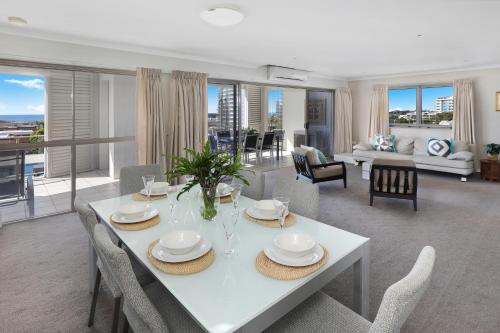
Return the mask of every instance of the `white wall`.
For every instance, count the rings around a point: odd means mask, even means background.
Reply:
[[[293,151],[294,147],[294,133],[295,131],[304,129],[305,115],[306,91],[305,89],[301,89],[283,88],[283,128],[285,131],[285,147],[286,151]]]
[[[492,142],[500,143],[500,112],[495,112],[495,92],[500,91],[500,68],[498,69],[491,69],[468,71],[459,71],[455,72],[412,76],[406,77],[397,77],[354,81],[348,82],[352,90],[353,100],[353,140],[357,142],[367,140],[371,94],[371,89],[374,84],[402,85],[440,83],[450,83],[456,79],[472,79],[474,84],[475,112],[477,151],[484,155],[482,147],[484,144]],[[392,131],[397,135],[420,137],[439,136],[451,136],[451,129],[401,128],[393,128]]]
[[[246,68],[199,61],[186,60],[177,58],[147,54],[74,44],[0,33],[0,58],[34,61],[89,66],[134,70],[138,67],[144,67],[159,68],[168,73],[174,70],[180,70],[202,72],[208,73],[210,77],[262,83],[274,83],[267,80],[267,73],[265,67],[255,68]],[[332,89],[339,86],[347,86],[347,81],[315,77],[311,77],[307,82],[294,84],[315,87]]]

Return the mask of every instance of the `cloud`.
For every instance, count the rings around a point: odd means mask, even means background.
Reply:
[[[42,105],[32,106],[34,105],[28,105],[26,108],[31,111],[35,112],[37,114],[44,114],[45,108],[44,104],[40,104]]]
[[[7,83],[19,85],[29,89],[33,89],[42,90],[44,89],[44,81],[40,79],[36,78],[36,79],[27,80],[23,80],[11,79],[3,80]]]

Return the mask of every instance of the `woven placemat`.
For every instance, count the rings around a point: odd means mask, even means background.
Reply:
[[[110,220],[111,222],[114,227],[121,230],[130,231],[137,231],[146,229],[154,226],[160,223],[160,216],[158,215],[146,221],[135,223],[118,223],[114,221],[113,220],[111,216]]]
[[[246,218],[252,222],[253,222],[260,225],[272,228],[280,228],[280,225],[279,220],[262,220],[251,217],[247,212],[248,208],[244,210],[244,214]],[[295,214],[291,213],[289,213],[285,219],[284,227],[288,227],[294,224],[296,219]]]
[[[135,201],[147,201],[147,196],[140,193],[135,193],[132,195],[132,199]],[[167,198],[167,195],[151,195],[150,197],[151,201],[163,199]]]
[[[213,249],[204,255],[196,259],[190,261],[178,263],[170,263],[161,261],[155,258],[152,254],[152,250],[159,240],[154,240],[149,246],[147,251],[147,255],[150,261],[155,267],[163,272],[176,275],[187,275],[197,273],[202,271],[209,267],[213,262],[215,258],[215,253]]]
[[[227,195],[227,196],[220,197],[220,203],[222,204],[231,203],[233,202],[232,199],[231,195]]]
[[[307,276],[311,274],[319,269],[327,263],[329,255],[328,250],[323,246],[324,251],[324,255],[320,261],[314,264],[308,266],[300,267],[294,267],[282,265],[275,262],[268,258],[262,250],[256,257],[256,267],[259,272],[268,277],[279,280],[290,280],[299,279]]]

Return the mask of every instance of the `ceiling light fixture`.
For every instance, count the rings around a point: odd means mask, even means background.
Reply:
[[[8,21],[10,24],[22,26],[22,25],[26,25],[28,22],[24,18],[13,16],[9,16],[8,19]]]
[[[421,34],[417,34],[418,39],[419,38],[424,36]]]
[[[209,9],[205,10],[200,13],[200,18],[209,24],[222,27],[235,25],[241,22],[244,18],[244,14],[241,12],[235,9],[223,7],[214,7]]]

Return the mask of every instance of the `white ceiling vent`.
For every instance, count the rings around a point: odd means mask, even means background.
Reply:
[[[268,80],[275,81],[296,81],[303,82],[307,81],[308,77],[308,71],[300,70],[292,68],[277,66],[271,65],[267,65],[268,73]]]

